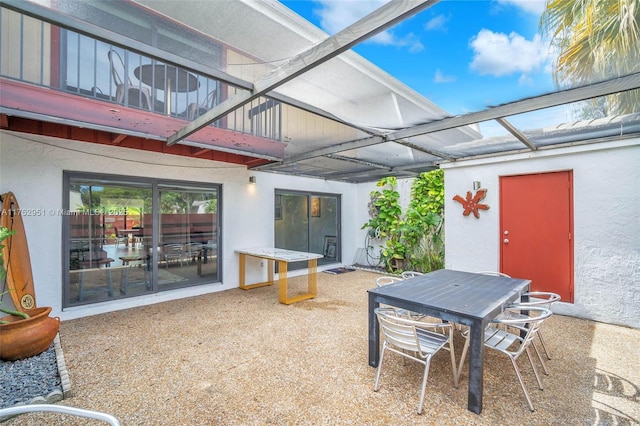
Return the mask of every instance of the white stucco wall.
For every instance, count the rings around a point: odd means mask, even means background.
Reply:
[[[238,259],[234,249],[246,247],[272,246],[274,239],[274,188],[342,194],[342,254],[344,263],[351,264],[357,243],[353,237],[361,225],[354,214],[360,204],[356,185],[328,181],[249,171],[243,166],[95,144],[84,143],[2,131],[0,135],[0,193],[14,192],[22,209],[62,210],[63,171],[78,171],[222,184],[222,282],[84,306],[62,309],[62,218],[55,215],[24,217],[38,306],[52,306],[52,314],[64,320],[238,287]],[[254,186],[248,183],[248,175],[255,175],[258,181]],[[295,270],[291,275],[303,273]]]
[[[367,208],[370,191],[376,189],[376,181],[359,185],[248,171],[241,166],[169,155],[6,132],[0,132],[0,193],[11,191],[15,193],[22,208],[62,209],[62,175],[65,170],[160,178],[221,184],[223,197],[222,271],[221,282],[62,310],[62,220],[59,216],[24,217],[38,304],[53,307],[53,314],[68,319],[238,287],[238,261],[234,248],[273,245],[273,196],[275,188],[342,194],[342,264],[352,264],[365,243],[365,230],[359,229],[369,218]],[[446,267],[470,271],[499,269],[498,176],[561,170],[574,170],[574,274],[575,304],[555,304],[555,312],[640,328],[640,200],[637,195],[640,178],[640,140],[629,140],[505,157],[445,164]],[[488,191],[485,202],[491,206],[490,210],[481,212],[481,219],[462,216],[460,205],[451,199],[456,194],[465,194],[478,179]],[[399,180],[398,188],[407,200],[412,180]],[[248,175],[257,176],[257,185],[248,185]]]
[[[637,194],[640,183],[640,139],[582,146],[481,160],[463,161],[441,165],[445,172],[445,211],[446,267],[466,271],[499,270],[499,176],[566,170],[573,170],[574,199],[574,304],[560,303],[553,306],[556,312],[609,323],[640,327],[640,199]],[[480,212],[480,219],[462,216],[462,206],[451,199],[457,194],[464,196],[472,187],[472,181],[481,181],[482,187],[489,189],[483,203],[490,205],[490,210]]]

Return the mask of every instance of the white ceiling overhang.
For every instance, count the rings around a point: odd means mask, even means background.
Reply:
[[[386,175],[409,176],[437,167],[440,162],[465,158],[550,148],[577,141],[597,141],[609,137],[627,138],[639,135],[640,114],[632,114],[607,123],[581,122],[549,129],[519,129],[511,120],[517,116],[611,94],[640,88],[640,72],[573,89],[550,93],[458,116],[453,116],[351,50],[343,51],[387,26],[434,5],[436,1],[391,2],[341,32],[331,37],[275,0],[227,0],[223,1],[173,0],[144,0],[117,3],[121,12],[124,4],[138,12],[164,16],[171,25],[197,31],[252,60],[243,64],[227,62],[221,67],[209,64],[202,58],[183,57],[181,52],[171,52],[146,44],[124,30],[116,34],[91,17],[63,16],[32,8],[31,2],[50,7],[49,1],[24,2],[19,0],[5,0],[8,7],[60,23],[70,28],[127,46],[161,59],[183,65],[246,90],[167,138],[168,143],[184,143],[185,136],[257,96],[264,94],[289,105],[303,113],[284,119],[282,126],[286,146],[283,158],[258,168],[267,171],[355,182],[376,180]],[[484,139],[475,125],[496,119],[508,136]],[[301,125],[300,117],[314,116],[321,124]],[[87,3],[80,1],[62,1],[69,10]],[[107,2],[99,6],[107,9],[116,3]]]

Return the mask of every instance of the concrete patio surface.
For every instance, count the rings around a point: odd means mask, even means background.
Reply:
[[[448,353],[436,354],[431,366],[423,415],[416,415],[423,366],[390,354],[385,361],[379,392],[373,392],[374,369],[368,365],[367,290],[374,287],[377,274],[360,270],[338,275],[319,273],[318,298],[287,306],[278,303],[276,286],[243,291],[238,289],[63,322],[59,333],[71,384],[71,396],[57,403],[116,415],[125,425],[444,425],[517,425],[521,424],[604,425],[640,425],[640,330],[554,315],[542,327],[552,359],[546,363],[551,374],[543,377],[544,391],[539,390],[526,358],[518,360],[536,410],[530,412],[510,362],[501,353],[486,351],[484,409],[479,415],[467,411],[467,368],[463,370],[459,388],[453,388]],[[97,424],[56,414],[37,413],[9,419],[6,426],[53,424],[78,425]],[[290,279],[291,292],[307,288],[303,276]],[[457,333],[455,344],[459,358],[464,339]]]

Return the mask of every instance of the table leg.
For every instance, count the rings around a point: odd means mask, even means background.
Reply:
[[[246,255],[241,253],[239,255],[239,286],[242,290],[246,288],[245,283],[245,275]]]
[[[370,293],[368,299],[368,319],[369,341],[369,365],[373,367],[377,367],[379,362],[379,340],[380,336],[379,329],[379,325],[375,314],[375,310],[379,305],[374,294]]]
[[[476,321],[470,325],[469,368],[468,404],[468,410],[478,414],[482,411],[483,395],[483,378],[484,356],[484,324],[480,321]]]
[[[315,297],[317,296],[317,259],[310,259],[308,262],[308,292],[310,296]]]
[[[278,286],[279,302],[287,305],[288,297],[287,299],[288,287],[287,277],[288,271],[288,265],[286,261],[278,261]]]
[[[286,261],[279,261],[279,302],[285,304],[291,304],[300,301],[315,298],[317,295],[317,258],[308,260],[307,284],[308,288],[306,293],[296,295],[292,297],[288,297],[288,292],[287,271],[288,265]]]
[[[265,260],[268,262],[268,281],[247,285],[245,271],[246,273],[246,254],[239,253],[239,288],[245,290],[249,290],[254,288],[266,286],[275,284],[274,283],[273,262],[269,260]],[[285,271],[286,273],[286,266]]]

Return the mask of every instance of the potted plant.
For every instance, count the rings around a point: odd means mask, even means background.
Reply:
[[[0,318],[0,359],[7,361],[12,361],[37,355],[48,349],[59,330],[59,319],[50,317],[51,307],[34,308],[25,312],[7,308],[0,305],[0,312],[8,315]],[[2,255],[3,241],[15,233],[4,227],[0,227],[0,280],[4,285],[7,273]],[[9,292],[5,291],[0,294],[0,298]]]

